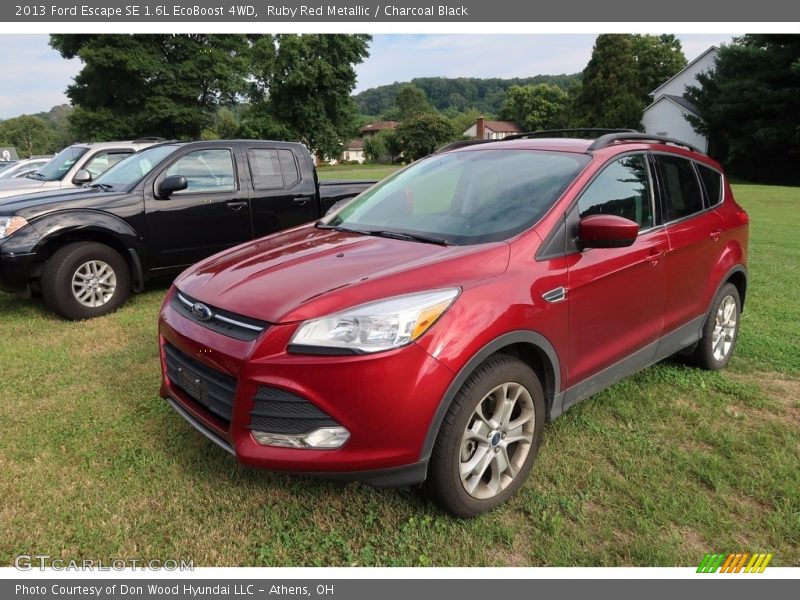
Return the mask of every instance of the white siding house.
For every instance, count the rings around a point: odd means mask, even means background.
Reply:
[[[668,136],[691,144],[703,151],[707,151],[708,142],[706,138],[696,133],[685,117],[690,114],[698,115],[696,107],[683,97],[688,87],[697,85],[697,75],[713,70],[719,50],[715,47],[711,47],[692,61],[682,70],[651,92],[654,102],[644,109],[642,120],[645,133]]]

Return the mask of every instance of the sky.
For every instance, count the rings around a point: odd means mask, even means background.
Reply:
[[[428,76],[459,77],[494,77],[507,78],[580,72],[590,58],[595,35],[581,34],[510,34],[506,35],[440,34],[409,35],[405,34],[382,34],[373,36],[369,58],[357,67],[357,92],[376,86]],[[48,36],[43,34],[0,34],[0,56],[2,60],[0,71],[0,119],[49,110],[53,106],[68,102],[64,92],[82,66],[79,60],[65,60],[48,45]],[[679,34],[687,60],[692,60],[710,46],[729,42],[732,36],[721,34]]]

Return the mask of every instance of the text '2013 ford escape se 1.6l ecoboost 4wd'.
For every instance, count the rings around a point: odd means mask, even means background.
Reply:
[[[679,352],[706,369],[725,367],[736,342],[747,283],[748,216],[736,202],[719,165],[698,151],[669,139],[618,131],[591,140],[526,137],[489,143],[457,143],[396,173],[320,221],[242,245],[201,262],[178,277],[163,304],[159,325],[163,377],[161,393],[187,421],[247,466],[349,478],[381,485],[424,485],[439,504],[455,515],[472,516],[501,504],[523,484],[537,453],[544,424],[586,397],[659,360]]]

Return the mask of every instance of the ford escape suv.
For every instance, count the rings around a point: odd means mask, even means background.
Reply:
[[[194,427],[248,466],[360,480],[377,485],[424,485],[433,499],[455,516],[473,516],[503,503],[523,484],[535,459],[545,424],[583,399],[661,359],[680,352],[700,367],[717,370],[727,365],[736,343],[747,284],[748,215],[736,202],[719,164],[675,139],[615,131],[594,139],[544,138],[528,134],[490,143],[456,143],[401,170],[319,221],[251,242],[204,260],[180,275],[164,301],[159,321],[163,396]]]

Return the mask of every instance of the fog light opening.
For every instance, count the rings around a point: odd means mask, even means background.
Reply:
[[[319,428],[303,434],[283,434],[258,431],[252,431],[253,438],[261,445],[304,449],[336,449],[341,447],[350,437],[349,431],[342,426]]]

